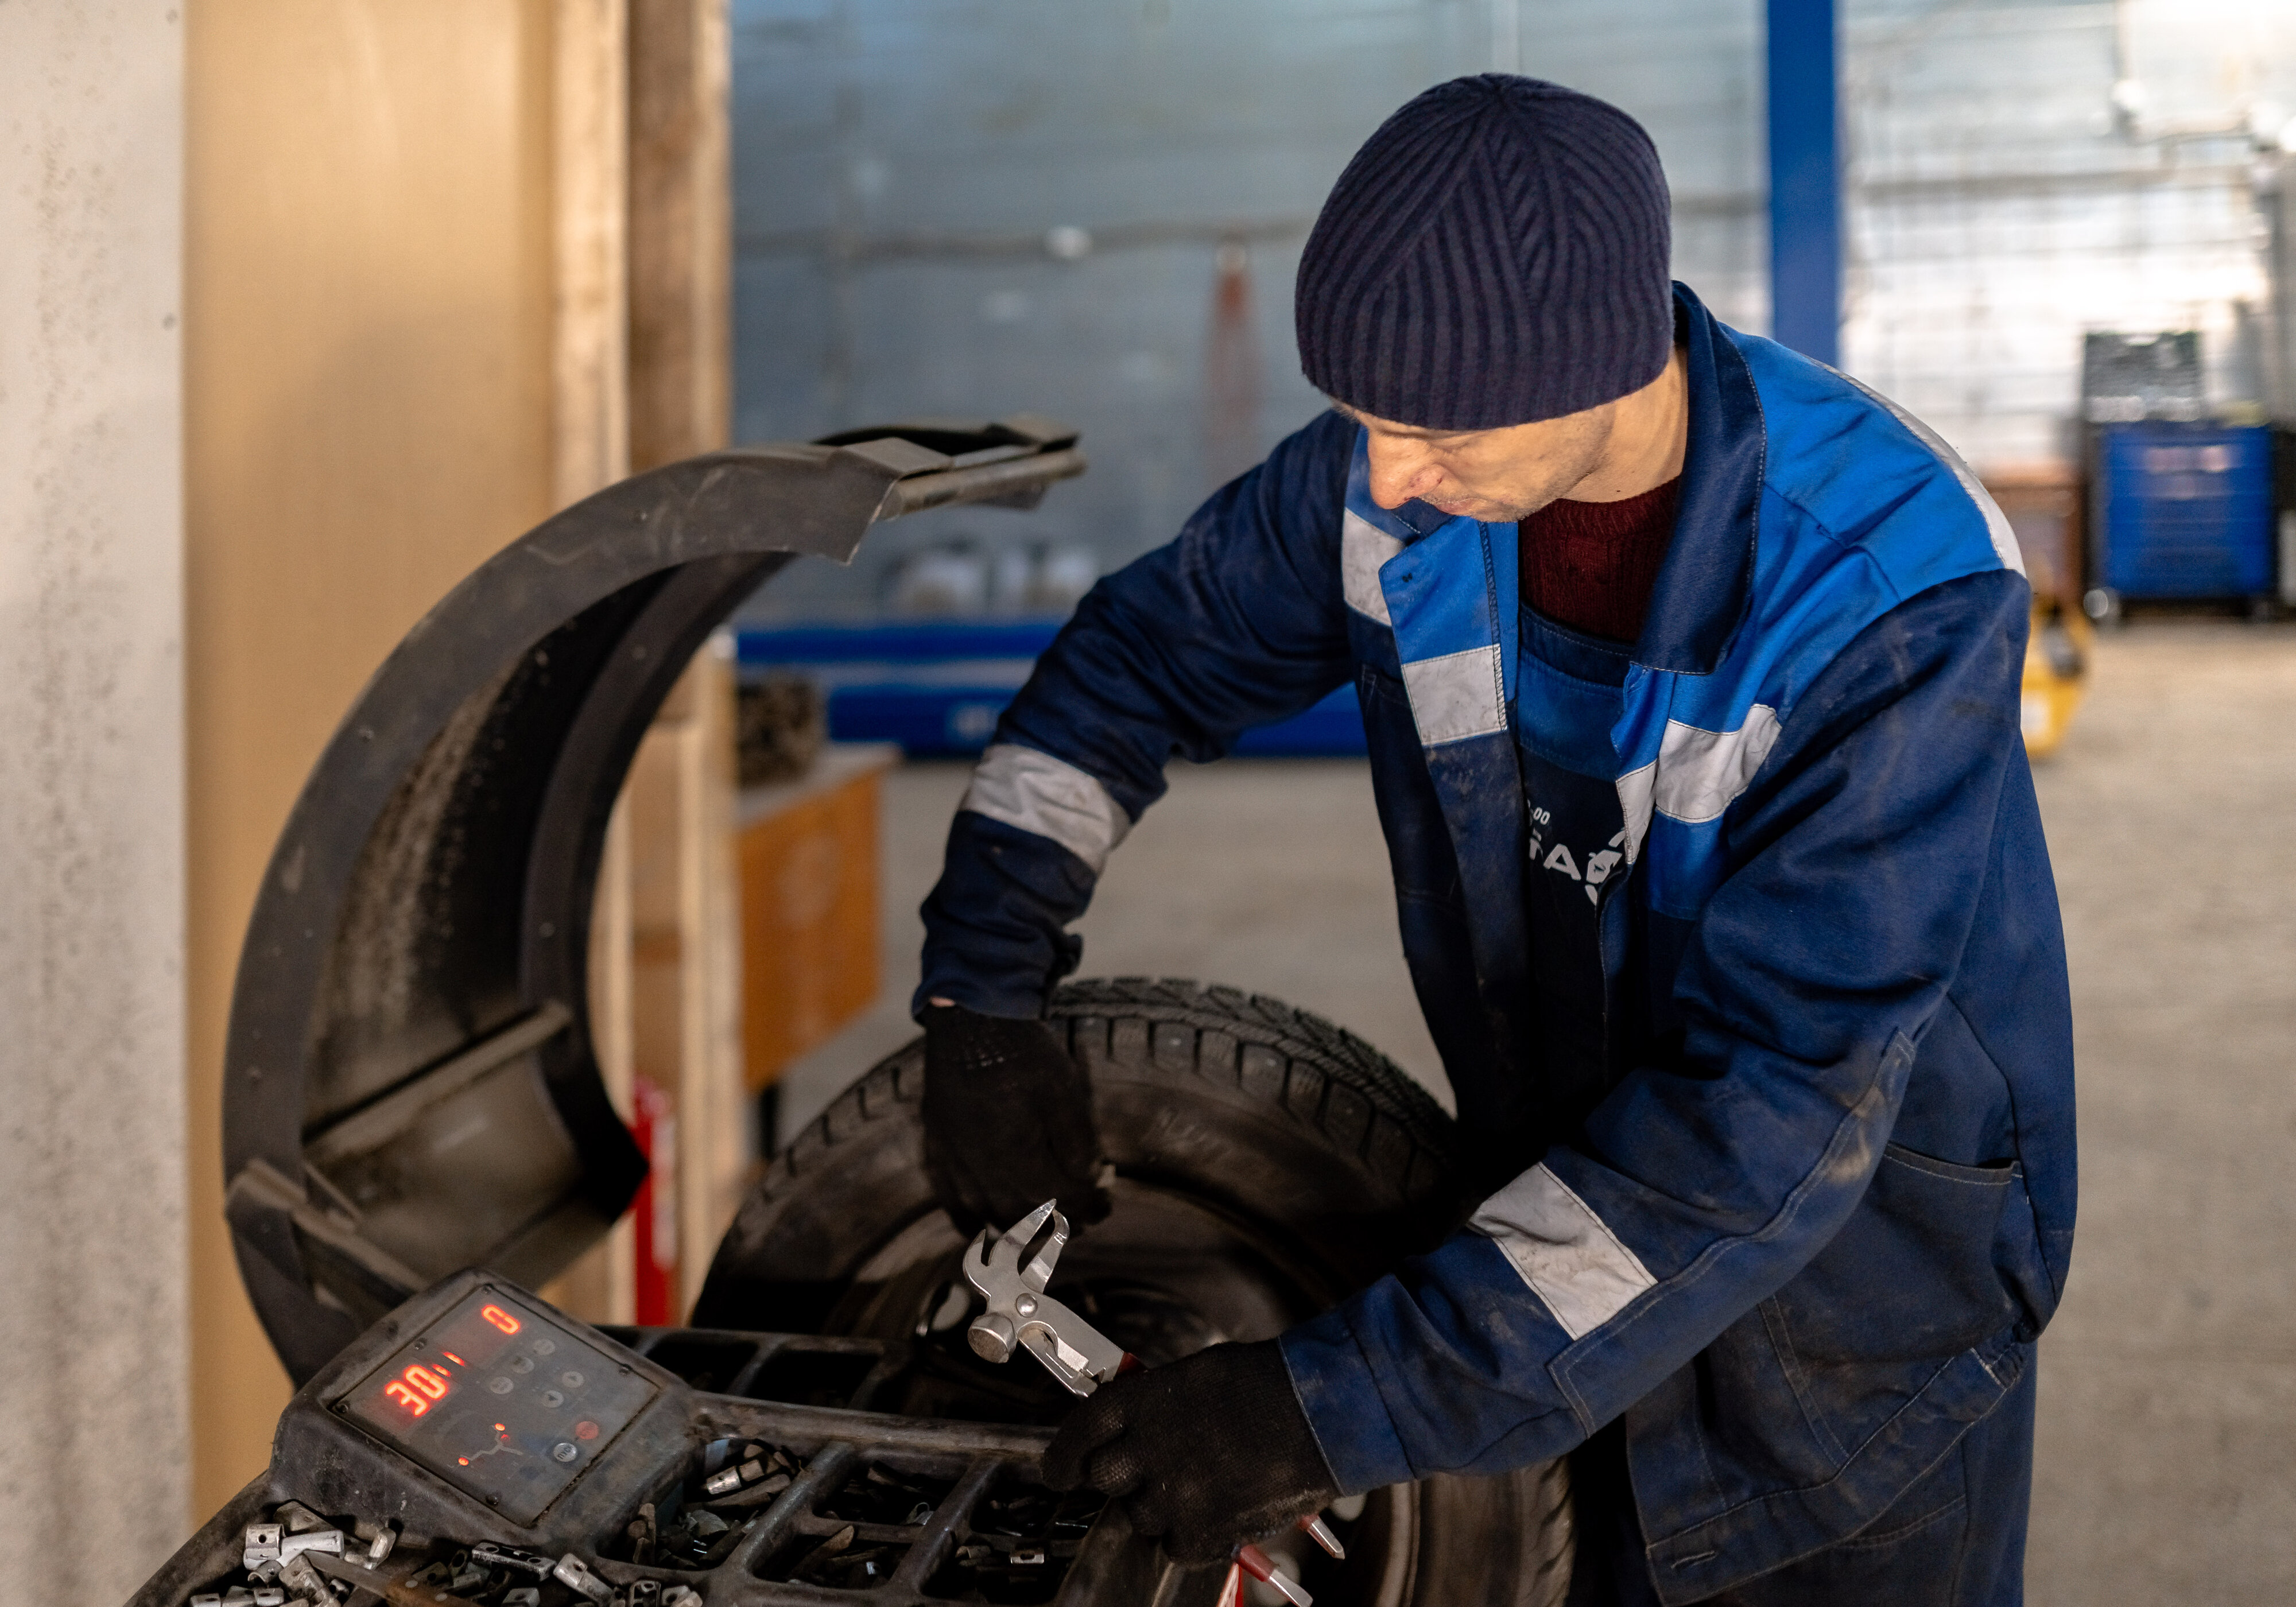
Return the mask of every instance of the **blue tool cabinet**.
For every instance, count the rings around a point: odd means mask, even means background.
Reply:
[[[2272,508],[2271,432],[2267,428],[2150,421],[2107,426],[2097,434],[2093,559],[2095,581],[2125,599],[2267,597],[2276,593],[2276,558]]]

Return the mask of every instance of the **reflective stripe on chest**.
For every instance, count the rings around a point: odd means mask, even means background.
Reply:
[[[1391,629],[1415,730],[1431,761],[1436,749],[1508,734],[1516,679],[1517,563],[1515,527],[1452,518],[1416,538],[1398,512],[1380,508],[1369,497],[1366,443],[1358,438],[1339,542],[1343,595],[1349,609]],[[1668,906],[1698,904],[1718,873],[1718,821],[1759,769],[1780,734],[1776,709],[1758,701],[1726,727],[1711,729],[1668,717],[1681,676],[1638,668],[1628,676],[1620,719],[1611,734],[1627,863],[1641,864],[1658,819],[1690,828],[1657,868]],[[1452,799],[1449,809],[1480,807],[1479,801]]]
[[[1713,731],[1668,719],[1656,758],[1620,776],[1616,783],[1626,823],[1628,862],[1637,860],[1655,814],[1692,826],[1718,820],[1751,783],[1781,733],[1777,712],[1767,705],[1754,704],[1738,730]]]

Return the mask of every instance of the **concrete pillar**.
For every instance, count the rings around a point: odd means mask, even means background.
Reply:
[[[220,1087],[230,996],[258,881],[304,778],[365,681],[415,620],[478,564],[562,504],[622,474],[619,0],[234,0],[188,7],[186,300],[189,1031],[194,1428],[193,1506],[202,1521],[264,1466],[288,1383],[243,1294],[222,1214]]]
[[[183,937],[184,898],[180,316],[182,120],[180,6],[158,0],[18,0],[0,4],[0,1604],[123,1599],[187,1532]]]

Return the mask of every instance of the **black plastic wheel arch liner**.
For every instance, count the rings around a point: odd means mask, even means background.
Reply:
[[[603,1235],[631,1201],[646,1165],[610,1103],[591,1047],[586,987],[592,898],[611,809],[642,734],[697,646],[756,586],[800,553],[848,562],[871,524],[930,507],[968,502],[1032,506],[1051,481],[1083,471],[1074,430],[1028,414],[993,423],[933,421],[706,455],[632,477],[568,509],[502,550],[430,611],[374,674],[308,778],[265,873],[237,972],[226,1047],[223,1110],[226,1210],[241,1275],[273,1345],[299,1385],[380,1316],[445,1275],[481,1265],[532,1287],[553,1276]]]

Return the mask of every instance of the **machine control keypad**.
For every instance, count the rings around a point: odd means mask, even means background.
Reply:
[[[402,1347],[333,1403],[335,1410],[411,1460],[522,1525],[530,1525],[659,1391],[656,1384],[504,1291],[481,1287]]]

